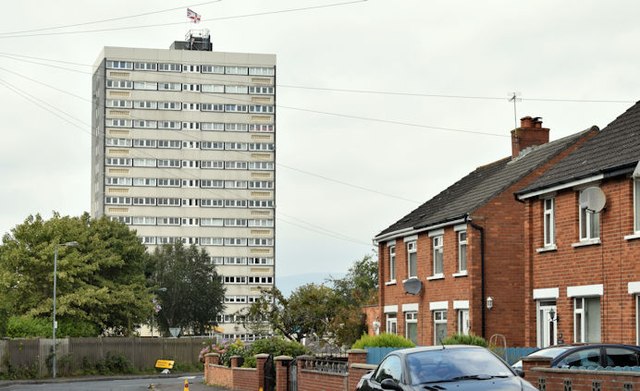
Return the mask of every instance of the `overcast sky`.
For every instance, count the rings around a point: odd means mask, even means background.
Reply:
[[[543,117],[543,125],[550,128],[553,140],[595,125],[603,128],[639,98],[640,34],[640,1],[550,0],[522,1],[336,0],[224,0],[220,1],[146,0],[81,1],[77,0],[23,0],[4,3],[0,19],[0,111],[3,137],[0,146],[0,232],[4,234],[36,212],[49,219],[53,210],[72,217],[90,209],[90,132],[91,66],[104,46],[167,48],[191,27],[185,16],[188,5],[203,17],[197,28],[210,28],[215,51],[268,53],[277,54],[277,281],[304,283],[343,273],[355,261],[372,252],[372,239],[376,234],[478,166],[510,155],[509,131],[514,127],[514,105],[507,99],[514,90],[520,93],[516,108],[518,118],[527,115]],[[78,26],[47,30],[40,29],[71,25]]]

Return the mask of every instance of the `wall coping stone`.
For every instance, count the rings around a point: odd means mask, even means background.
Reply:
[[[269,354],[263,353],[259,353],[261,354],[256,354],[255,357],[256,359],[265,358],[265,359],[269,357]]]
[[[274,357],[274,360],[277,361],[292,361],[293,359],[293,357],[286,355],[282,355],[280,356]]]
[[[206,356],[204,357],[219,357],[221,356],[217,353],[208,353],[204,355]]]
[[[368,352],[364,349],[350,349],[346,352],[349,354],[350,353],[366,353]]]
[[[377,365],[373,364],[357,363],[353,363],[352,365],[351,363],[351,368],[358,369],[363,369],[372,370],[377,368]]]

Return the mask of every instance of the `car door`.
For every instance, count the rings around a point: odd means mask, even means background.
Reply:
[[[604,361],[603,366],[618,367],[622,367],[639,366],[640,362],[639,351],[627,347],[621,346],[606,346],[604,354]]]
[[[601,366],[601,347],[587,347],[585,348],[579,348],[570,350],[558,358],[555,364],[551,366],[560,368],[577,367],[586,367]]]
[[[381,382],[386,379],[392,379],[397,382],[400,383],[403,377],[402,362],[399,356],[391,355],[386,357],[367,381],[367,388],[362,388],[363,391],[373,390],[377,391],[382,389]]]

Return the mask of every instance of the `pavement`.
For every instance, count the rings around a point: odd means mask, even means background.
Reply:
[[[101,376],[60,377],[55,379],[49,378],[21,380],[0,380],[0,390],[20,386],[54,384],[74,383],[98,381],[106,381],[145,379],[150,379],[149,383],[152,384],[154,379],[165,379],[187,377],[195,376],[197,380],[189,381],[190,387],[190,391],[194,390],[219,391],[234,391],[226,388],[205,385],[202,381],[203,372],[196,373],[179,373],[161,374],[139,375],[123,375]]]

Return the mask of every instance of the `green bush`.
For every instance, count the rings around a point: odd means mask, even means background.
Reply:
[[[397,347],[402,348],[415,347],[415,344],[411,341],[399,335],[387,333],[382,333],[375,336],[367,335],[365,334],[352,345],[352,349],[363,349],[366,347]]]
[[[484,338],[474,335],[467,335],[455,334],[442,340],[442,345],[473,345],[477,346],[488,347],[488,343]]]
[[[36,318],[25,315],[20,316],[12,316],[8,318],[6,329],[6,336],[12,338],[47,337],[52,337],[52,323],[50,319],[46,318]],[[60,320],[58,323],[58,329],[56,335],[61,338],[64,337],[89,337],[98,335],[98,331],[94,324],[86,322]]]
[[[255,355],[263,353],[270,354],[274,356],[286,355],[287,356],[295,357],[309,353],[308,349],[298,342],[286,340],[279,337],[270,337],[272,338],[261,339],[254,342],[246,352],[244,359],[243,367],[256,368],[256,362]]]

